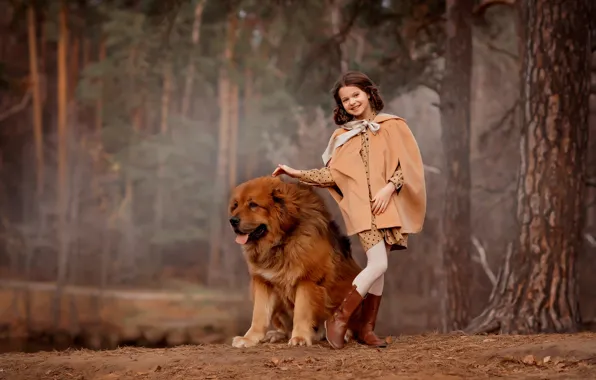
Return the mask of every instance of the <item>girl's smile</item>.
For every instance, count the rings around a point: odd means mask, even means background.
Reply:
[[[343,106],[347,113],[353,116],[358,119],[364,118],[368,116],[372,111],[367,93],[363,91],[359,88],[355,86],[345,86],[340,89],[338,93],[341,100]]]

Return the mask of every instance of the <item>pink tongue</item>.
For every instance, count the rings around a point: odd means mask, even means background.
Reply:
[[[247,234],[243,235],[236,235],[236,240],[235,238],[236,243],[243,245],[248,241],[249,235]]]

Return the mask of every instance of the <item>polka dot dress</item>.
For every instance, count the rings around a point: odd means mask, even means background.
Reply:
[[[377,229],[375,222],[375,216],[371,211],[372,217],[371,230],[363,231],[358,234],[360,241],[365,251],[367,251],[376,244],[383,240],[390,246],[390,250],[399,250],[407,248],[407,241],[408,235],[401,233],[399,228]],[[322,187],[329,187],[336,186],[328,166],[323,168],[307,170],[302,171],[302,175],[299,179],[303,182]],[[369,156],[369,135],[370,131],[367,131],[359,135],[361,140],[361,145],[360,154],[364,164],[366,173],[370,203],[372,208],[372,200],[373,196],[371,192],[370,183]],[[399,164],[397,170],[390,179],[399,191],[404,182],[403,173]]]

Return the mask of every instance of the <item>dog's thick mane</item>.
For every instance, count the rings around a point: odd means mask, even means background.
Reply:
[[[334,251],[339,254],[347,258],[351,256],[351,244],[349,239],[346,235],[342,233],[339,226],[333,218],[326,206],[324,200],[311,186],[299,183],[288,183],[282,182],[283,191],[282,200],[287,205],[298,210],[299,217],[296,224],[296,231],[291,232],[313,235],[315,232],[321,236],[329,236],[334,243]]]
[[[301,251],[309,248],[304,245],[300,245],[289,251],[284,248],[287,241],[299,241],[304,242],[325,240],[331,242],[334,253],[339,261],[352,258],[351,246],[349,238],[341,232],[340,227],[333,219],[321,195],[311,186],[299,183],[285,182],[278,179],[267,178],[265,183],[268,183],[276,212],[272,214],[280,228],[270,231],[271,236],[279,236],[282,240],[275,241],[265,238],[243,248],[248,256],[249,260],[259,267],[272,269],[287,265],[291,262],[304,262]],[[293,236],[307,238],[298,240],[290,238]]]

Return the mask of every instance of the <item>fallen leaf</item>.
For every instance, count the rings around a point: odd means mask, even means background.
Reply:
[[[486,343],[495,341],[495,339],[487,338],[483,340],[483,343]]]
[[[545,364],[551,361],[551,356],[547,356],[543,358],[543,363],[545,363]]]
[[[558,362],[556,366],[557,368],[562,370],[563,369],[566,367],[566,363],[562,362]]]
[[[525,356],[522,360],[522,362],[526,364],[531,365],[536,363],[536,361],[534,356],[530,354],[530,355]]]
[[[278,365],[280,363],[280,359],[276,358],[272,358],[271,361],[274,365]]]
[[[162,370],[162,368],[159,364],[155,369],[155,372],[158,372]]]

